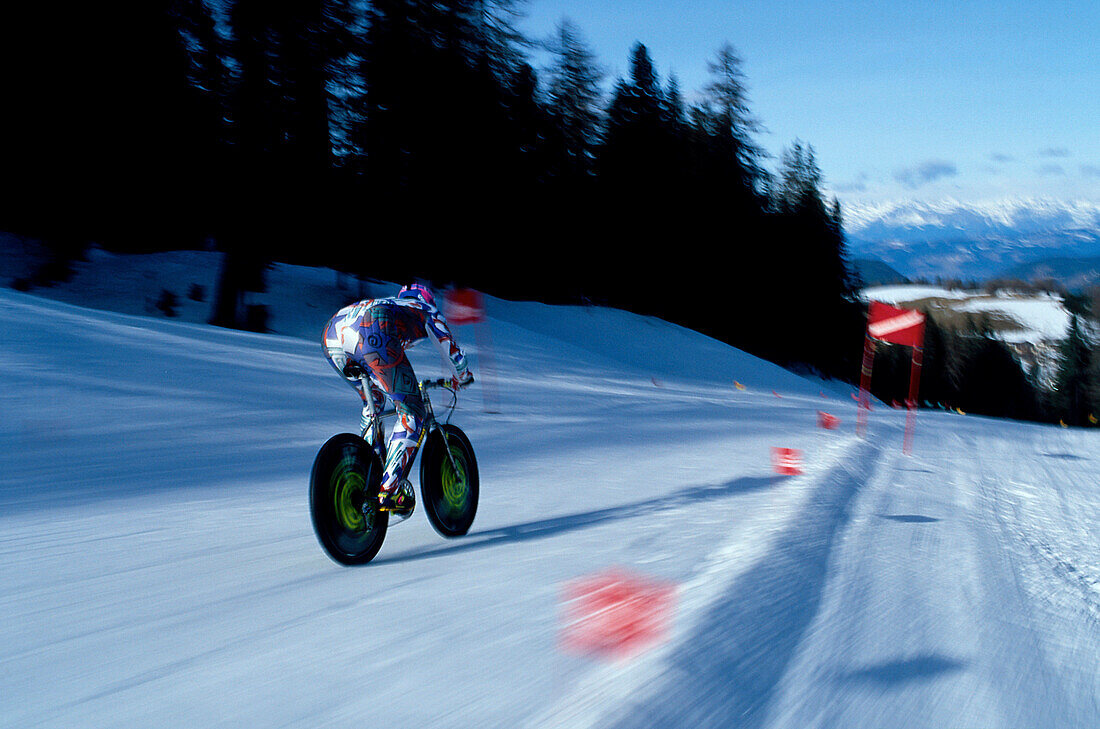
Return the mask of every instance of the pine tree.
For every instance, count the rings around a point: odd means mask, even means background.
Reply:
[[[553,55],[553,62],[548,72],[547,109],[550,117],[553,149],[550,173],[555,180],[566,186],[585,185],[593,172],[593,154],[597,141],[601,119],[601,83],[603,74],[575,24],[567,18],[560,22],[548,46]]]
[[[712,118],[713,142],[716,158],[722,166],[717,172],[722,186],[731,194],[736,194],[745,206],[755,205],[756,184],[761,174],[760,161],[765,153],[752,141],[752,135],[761,130],[758,121],[750,114],[741,60],[733,46],[727,42],[717,50],[714,58],[707,64],[712,79],[704,89],[704,98]]]
[[[174,12],[189,58],[189,113],[184,121],[194,135],[195,143],[188,155],[195,173],[190,182],[190,207],[189,218],[196,223],[198,236],[217,240],[223,237],[227,222],[233,212],[227,201],[231,188],[227,178],[230,173],[230,127],[227,121],[230,111],[229,103],[233,79],[227,63],[226,41],[217,29],[212,8],[203,0],[176,0]]]
[[[538,183],[545,181],[546,168],[549,163],[546,139],[550,125],[549,116],[538,101],[538,80],[535,69],[524,62],[514,72],[507,87],[506,94],[507,123],[505,131],[508,136],[506,147],[510,155],[508,164],[504,174],[510,185],[522,188],[525,194],[535,194],[534,186]]]
[[[668,139],[665,126],[664,97],[657,74],[645,45],[636,42],[631,51],[629,79],[617,81],[607,113],[605,132],[599,160],[601,180],[611,188],[623,192],[638,201],[640,196],[651,196],[662,179],[664,168],[664,155],[668,147]]]
[[[1071,311],[1066,337],[1060,348],[1061,362],[1056,380],[1057,396],[1056,401],[1059,408],[1065,415],[1064,419],[1066,423],[1076,425],[1085,425],[1090,411],[1090,392],[1089,375],[1091,364],[1091,346],[1084,334],[1078,312]]]
[[[782,155],[780,172],[775,193],[775,229],[785,262],[782,271],[785,290],[780,307],[787,307],[789,316],[802,309],[801,302],[813,302],[811,311],[803,311],[802,315],[811,318],[810,336],[789,344],[786,355],[803,362],[816,361],[826,373],[840,375],[854,367],[859,316],[855,313],[859,307],[853,295],[854,280],[847,267],[841,213],[838,201],[827,203],[822,195],[823,178],[812,146],[797,140]]]

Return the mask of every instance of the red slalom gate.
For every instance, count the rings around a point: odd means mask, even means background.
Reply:
[[[867,330],[861,372],[859,406],[857,417],[857,433],[862,436],[866,433],[867,415],[870,409],[870,388],[876,340],[913,348],[909,393],[906,403],[908,409],[903,448],[904,453],[911,454],[916,405],[919,391],[919,381],[922,362],[925,316],[921,312],[894,307],[878,301],[870,301]]]
[[[495,413],[495,392],[493,386],[491,344],[489,340],[487,321],[483,297],[479,291],[466,288],[457,288],[448,291],[445,296],[446,316],[449,323],[455,325],[474,325],[476,341],[478,345],[484,409],[488,413]]]
[[[447,292],[446,297],[446,303],[447,307],[446,314],[448,322],[452,324],[473,324],[482,323],[485,318],[484,306],[481,293],[473,289],[454,289]]]
[[[631,656],[664,640],[668,633],[676,588],[670,583],[655,580],[616,569],[611,569],[572,581],[565,586],[563,598],[564,620],[561,642],[563,650],[617,659]]]
[[[802,455],[801,451],[794,448],[772,447],[772,459],[775,472],[781,475],[798,475],[802,473]]]

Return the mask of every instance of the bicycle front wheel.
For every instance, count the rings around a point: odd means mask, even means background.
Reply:
[[[477,511],[479,492],[479,473],[474,451],[467,436],[456,425],[444,424],[428,436],[421,457],[420,480],[422,502],[430,522],[435,530],[442,536],[449,538],[465,535],[471,527]]]

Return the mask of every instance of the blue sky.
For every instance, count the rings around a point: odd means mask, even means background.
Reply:
[[[752,110],[766,129],[757,139],[774,156],[797,137],[814,146],[829,189],[847,203],[910,199],[932,201],[947,198],[978,202],[1021,196],[1100,201],[1100,0],[1003,2],[922,0],[900,1],[722,0],[613,2],[609,0],[528,0],[520,27],[534,37],[547,36],[564,16],[575,22],[608,75],[604,87],[626,74],[629,49],[636,40],[645,43],[663,79],[674,71],[688,100],[707,83],[707,61],[725,41],[732,43],[742,57]]]

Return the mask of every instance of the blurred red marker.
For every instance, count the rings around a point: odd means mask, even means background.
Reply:
[[[485,320],[485,313],[483,301],[480,292],[472,289],[454,289],[446,293],[445,301],[448,321],[452,324],[471,324],[480,323]]]
[[[667,635],[675,589],[671,584],[612,569],[575,580],[565,586],[563,600],[565,613],[561,642],[563,650],[612,658],[628,657],[663,640]]]
[[[830,430],[836,429],[839,425],[839,418],[833,415],[822,411],[818,411],[818,427]]]
[[[870,401],[869,396],[866,405],[866,410],[873,410]],[[851,394],[852,399],[859,403],[860,399],[856,393]]]
[[[790,448],[772,447],[772,454],[773,465],[775,472],[781,475],[798,475],[802,473],[801,464],[801,451]]]

